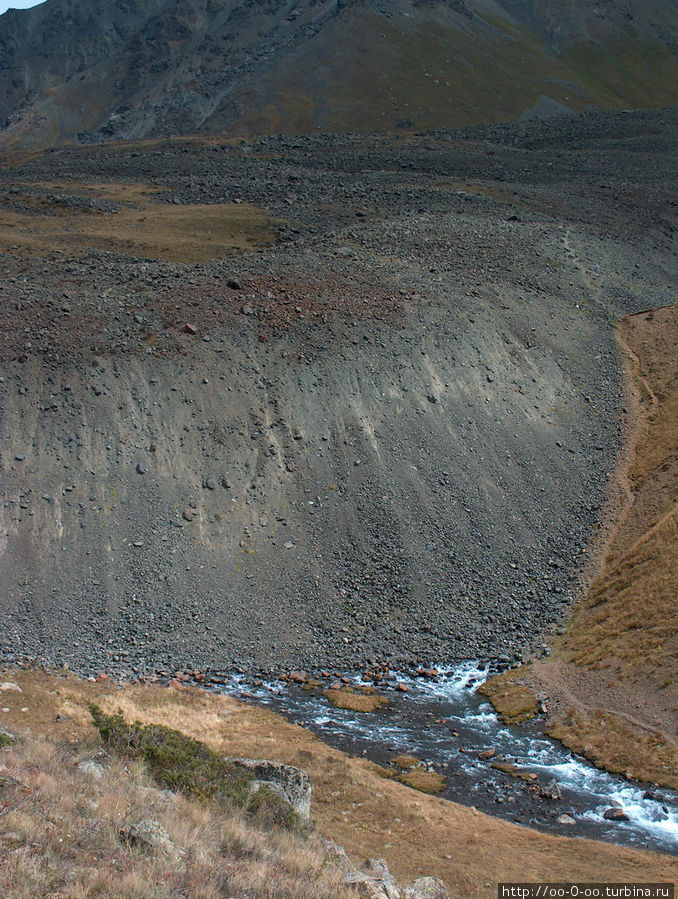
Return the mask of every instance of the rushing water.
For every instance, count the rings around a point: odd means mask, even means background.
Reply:
[[[439,669],[435,680],[398,676],[398,682],[407,684],[407,693],[388,689],[389,707],[369,714],[334,708],[324,697],[301,687],[273,682],[254,687],[243,678],[234,678],[225,690],[272,707],[291,720],[303,724],[329,744],[385,765],[397,754],[413,754],[447,777],[446,797],[494,815],[542,829],[575,836],[583,836],[678,854],[678,794],[670,790],[652,788],[603,772],[540,733],[536,724],[514,727],[504,725],[487,702],[477,695],[474,688],[487,677],[487,671],[471,663],[452,669]],[[532,783],[491,768],[496,761],[511,763],[522,773],[537,775]],[[555,800],[538,795],[538,787],[556,779],[562,798]],[[605,810],[619,805],[630,820],[612,823],[603,817]],[[479,753],[493,748],[493,759],[479,759]],[[557,820],[567,814],[573,822]]]

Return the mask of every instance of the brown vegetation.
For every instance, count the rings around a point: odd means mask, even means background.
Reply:
[[[615,483],[620,494],[610,502],[614,523],[602,550],[600,568],[585,597],[575,609],[566,633],[554,643],[552,657],[490,682],[483,690],[504,715],[507,695],[493,685],[519,681],[530,686],[534,692],[545,691],[552,706],[548,732],[606,769],[672,787],[678,787],[678,496],[678,306],[672,306],[627,317],[618,326],[619,341],[628,358],[628,373],[633,411],[628,455],[621,462]]]
[[[411,788],[427,794],[435,795],[443,791],[445,787],[446,783],[445,777],[437,772],[431,771],[421,767],[415,767],[399,775],[397,779],[399,782]]]
[[[336,707],[359,712],[373,712],[388,705],[388,699],[372,689],[355,689],[348,687],[333,689],[331,688],[323,691],[323,695]]]
[[[60,865],[62,852],[69,866],[81,860],[83,871],[74,865],[76,877],[94,877],[92,857],[101,858],[104,876],[126,878],[158,876],[152,884],[174,883],[168,872],[179,870],[177,877],[188,877],[189,869],[162,861],[151,862],[119,847],[115,829],[125,816],[138,812],[160,820],[176,843],[199,859],[202,845],[208,853],[199,865],[217,864],[215,846],[236,841],[235,828],[246,846],[256,844],[249,866],[260,880],[250,882],[253,895],[283,896],[289,871],[299,870],[302,884],[319,872],[314,846],[291,841],[285,856],[275,836],[269,847],[258,832],[242,831],[242,818],[222,820],[209,808],[177,796],[165,807],[156,792],[127,794],[134,777],[146,788],[145,775],[132,763],[128,780],[121,766],[110,759],[111,773],[104,781],[119,790],[107,801],[69,785],[73,764],[63,764],[58,758],[92,758],[100,750],[87,705],[94,700],[108,714],[121,709],[126,719],[175,728],[227,755],[266,758],[303,767],[315,780],[311,819],[319,832],[343,846],[358,863],[366,856],[384,857],[397,878],[407,881],[426,874],[440,876],[454,895],[494,897],[497,882],[505,880],[586,880],[671,881],[678,879],[678,862],[670,857],[579,839],[568,839],[534,832],[435,797],[415,792],[383,775],[383,769],[330,748],[303,729],[288,723],[272,712],[193,688],[165,688],[139,685],[123,688],[22,670],[9,675],[25,692],[4,694],[3,724],[27,741],[16,748],[2,750],[7,766],[20,765],[23,752],[41,752],[45,761],[20,778],[33,790],[44,772],[65,771],[58,790],[51,788],[52,812],[41,806],[32,814],[27,804],[16,810],[32,816],[23,832],[15,822],[10,830],[20,835],[14,847],[18,861],[29,859],[33,871],[46,857],[48,865]],[[107,855],[87,850],[85,843],[95,818],[104,820],[97,832],[109,848]],[[50,814],[60,828],[33,839],[37,820],[48,820]],[[79,804],[81,819],[75,822],[58,808],[61,802]],[[263,885],[278,870],[282,887],[267,894]],[[333,896],[330,879],[313,896]],[[101,803],[91,816],[86,806],[88,797]],[[143,896],[168,896],[144,886]],[[197,896],[212,894],[191,889],[191,881],[181,880]],[[34,794],[26,793],[20,801],[34,802]],[[235,865],[232,876],[240,878],[242,869]]]
[[[505,723],[517,723],[533,717],[537,711],[537,702],[532,692],[526,687],[516,682],[512,671],[498,676],[480,686],[478,692],[488,697],[495,705]]]
[[[346,897],[341,869],[329,860],[319,838],[304,839],[289,831],[257,827],[232,806],[210,805],[156,788],[141,763],[128,764],[99,750],[91,738],[74,745],[34,734],[1,753],[6,770],[0,783],[0,804],[3,813],[0,837],[0,895],[19,899],[50,895],[79,899],[86,896],[142,897],[151,899],[180,896],[211,899],[222,896]],[[125,829],[141,820],[152,820],[165,830],[169,839],[158,851],[124,840]]]
[[[9,251],[44,256],[57,250],[70,256],[94,249],[123,253],[137,257],[191,263],[216,259],[229,254],[268,245],[275,241],[277,234],[274,224],[265,211],[244,203],[224,203],[204,205],[175,205],[157,201],[157,189],[144,184],[70,184],[40,184],[47,192],[45,196],[35,195],[35,185],[31,185],[31,192],[21,193],[22,185],[16,185],[20,192],[11,196],[14,203],[21,211],[3,208],[0,214],[0,253]],[[110,206],[104,209],[78,205],[77,201],[106,201]],[[64,191],[69,201],[64,203]]]

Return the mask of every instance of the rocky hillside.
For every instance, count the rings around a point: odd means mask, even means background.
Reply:
[[[0,249],[2,253],[0,425],[0,587],[4,602],[0,647],[6,658],[35,657],[92,672],[172,671],[187,664],[212,670],[292,665],[356,667],[376,659],[395,665],[482,657],[511,662],[531,646],[537,653],[568,608],[574,578],[594,532],[621,437],[619,363],[611,322],[622,314],[675,300],[675,113],[597,113],[415,138],[262,138],[250,143],[195,139],[55,149],[20,166],[1,169]],[[192,241],[208,211],[219,224],[223,246],[204,245],[198,261]],[[228,256],[228,226],[243,245],[259,242],[259,249]],[[187,228],[186,246],[176,242],[177,221]]]
[[[592,108],[657,107],[678,103],[677,9],[670,0],[602,0],[596,3],[568,0],[399,0],[386,4],[373,0],[115,0],[51,0],[28,11],[10,11],[0,18],[0,125],[0,147],[44,147],[76,139],[134,138],[196,132],[252,133],[416,129],[461,125]]]

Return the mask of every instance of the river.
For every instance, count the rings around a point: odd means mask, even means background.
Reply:
[[[411,754],[447,777],[443,797],[502,818],[542,830],[651,849],[678,855],[678,792],[627,780],[600,770],[542,733],[538,721],[518,726],[506,726],[474,688],[488,677],[489,670],[471,662],[452,668],[438,668],[438,677],[431,679],[399,674],[384,691],[388,695],[389,707],[365,714],[336,708],[318,692],[305,690],[301,685],[275,681],[254,683],[243,676],[233,676],[222,690],[276,710],[292,721],[305,726],[328,744],[387,766],[397,754]],[[603,818],[605,811],[616,806],[622,808],[628,820],[615,822]],[[557,800],[541,795],[541,788],[555,780],[561,796]],[[497,762],[512,765],[523,777],[512,776],[493,767]],[[396,681],[407,685],[407,692],[394,689]],[[493,750],[492,758],[478,757]],[[362,683],[357,675],[352,682]]]

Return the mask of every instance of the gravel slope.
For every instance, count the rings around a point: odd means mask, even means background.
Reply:
[[[355,667],[372,659],[401,664],[480,657],[508,663],[542,647],[567,610],[576,576],[594,531],[622,434],[620,379],[612,323],[620,314],[671,301],[675,288],[675,112],[600,114],[396,140],[372,137],[265,138],[249,144],[175,142],[56,150],[18,168],[0,169],[0,192],[19,209],[28,190],[53,204],[56,189],[78,203],[75,182],[134,180],[168,188],[162,202],[200,203],[239,199],[264,207],[282,223],[276,247],[195,266],[101,252],[40,258],[2,246],[0,444],[1,651],[8,661],[25,657],[125,675],[181,668]]]

